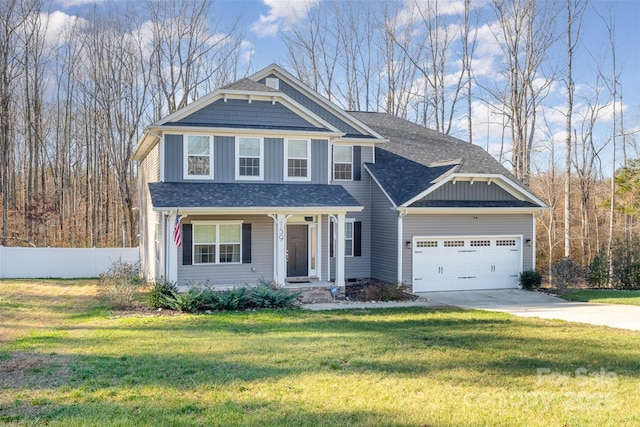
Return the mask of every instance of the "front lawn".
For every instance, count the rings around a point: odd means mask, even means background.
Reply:
[[[563,298],[570,301],[585,302],[632,305],[640,305],[640,291],[610,290],[605,290],[599,289],[597,290],[578,290],[562,295]]]
[[[200,426],[204,425],[281,426],[427,426],[526,425],[530,426],[633,425],[640,424],[640,332],[516,317],[505,314],[476,311],[415,308],[313,312],[298,310],[167,315],[160,313],[110,313],[95,304],[95,285],[89,281],[0,281],[0,424],[68,426]]]

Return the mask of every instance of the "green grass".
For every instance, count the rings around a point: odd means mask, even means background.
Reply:
[[[602,290],[578,290],[562,295],[563,298],[570,301],[600,303],[618,304],[633,305],[640,305],[640,291],[610,290]]]
[[[151,313],[126,314],[108,313],[95,302],[93,282],[0,281],[0,424],[66,426],[233,426],[436,426],[527,425],[531,426],[632,425],[640,424],[640,332],[553,321],[519,318],[505,314],[476,311],[415,308],[313,312],[294,310],[163,316]]]

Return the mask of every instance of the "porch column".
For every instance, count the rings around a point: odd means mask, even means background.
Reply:
[[[166,242],[167,252],[164,260],[167,266],[167,279],[171,282],[177,282],[178,278],[178,274],[177,270],[178,266],[178,250],[173,238],[175,214],[173,212],[169,212],[167,216],[164,217],[165,227],[165,232],[164,241]]]
[[[278,286],[283,287],[285,285],[287,260],[286,249],[286,223],[289,215],[281,214],[274,215],[270,215],[274,220],[275,229],[274,258],[274,281]]]
[[[337,220],[336,227],[336,242],[335,265],[335,286],[345,286],[345,213],[340,214],[336,215]]]

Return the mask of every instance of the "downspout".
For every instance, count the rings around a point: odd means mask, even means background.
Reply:
[[[403,283],[403,225],[403,219],[407,214],[407,209],[402,210],[398,210],[398,225],[397,248],[397,258],[398,262],[397,271],[397,278],[398,284]]]

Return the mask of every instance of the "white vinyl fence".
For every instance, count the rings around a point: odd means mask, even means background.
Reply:
[[[19,247],[0,247],[0,278],[88,278],[97,277],[102,273],[108,270],[113,261],[120,260],[133,263],[139,263],[139,248],[41,248]]]

